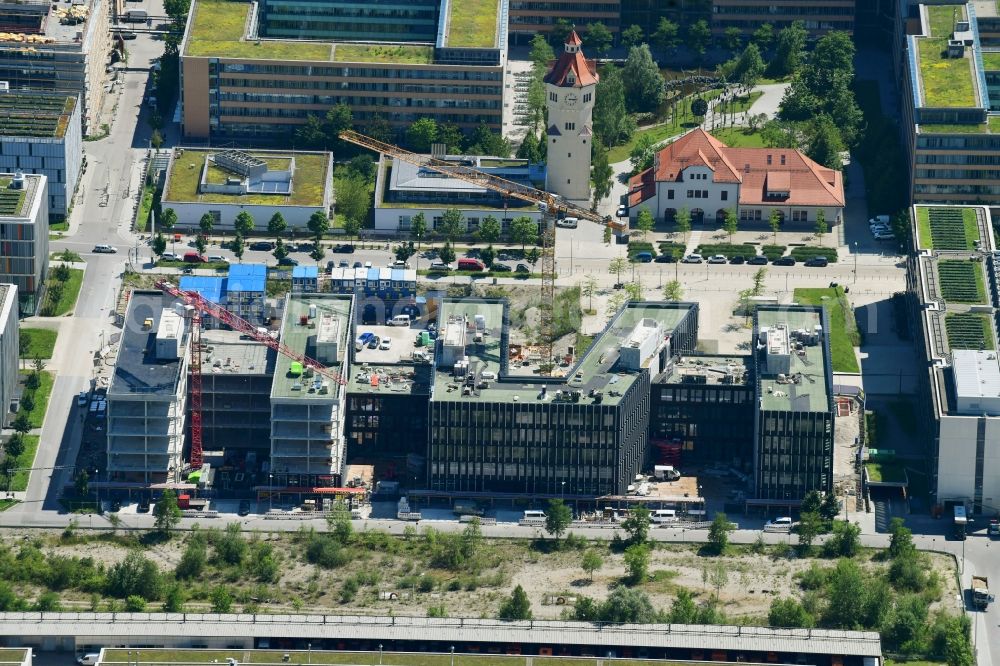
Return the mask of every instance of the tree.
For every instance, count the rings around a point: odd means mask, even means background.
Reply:
[[[480,250],[479,258],[488,269],[492,268],[494,262],[496,257],[496,251],[491,244]]]
[[[211,608],[211,612],[216,613],[227,613],[231,612],[233,604],[233,595],[227,586],[223,585],[218,585],[212,589],[210,594]]]
[[[645,241],[648,233],[653,230],[655,222],[654,218],[650,210],[646,206],[642,206],[639,211],[637,216],[636,225],[641,234],[642,240]]]
[[[708,111],[708,105],[707,101],[700,97],[695,97],[691,102],[690,108],[693,115],[700,117],[704,117]]]
[[[270,235],[277,237],[284,233],[287,228],[287,223],[280,212],[275,212],[268,222],[267,228]]]
[[[671,623],[684,624],[695,624],[698,613],[698,610],[691,592],[685,588],[679,589],[671,607],[669,614],[669,620]]]
[[[229,246],[237,260],[241,261],[246,249],[246,245],[243,237],[237,234],[234,237]]]
[[[459,208],[449,208],[444,211],[442,215],[442,221],[437,227],[437,231],[441,233],[447,240],[453,242],[461,235],[465,232],[467,228],[464,215]]]
[[[627,49],[636,46],[644,41],[644,32],[640,25],[632,24],[625,28],[621,32],[621,42]]]
[[[151,248],[154,254],[158,257],[162,256],[166,250],[166,240],[162,233],[163,232],[157,232],[156,236],[152,239]]]
[[[663,292],[663,300],[676,302],[683,300],[683,289],[681,283],[677,280],[671,280],[664,285]]]
[[[538,239],[538,223],[529,217],[525,216],[518,216],[511,221],[509,233],[512,242],[521,244],[523,250],[527,244],[536,244]]]
[[[419,212],[411,218],[410,227],[410,236],[417,241],[419,247],[427,231],[427,225],[425,216],[423,212]]]
[[[800,520],[796,528],[799,546],[805,553],[808,553],[814,540],[823,530],[823,522],[818,513],[810,512],[802,512],[800,515]]]
[[[686,37],[686,43],[689,49],[697,55],[698,59],[704,56],[708,46],[711,41],[711,30],[706,20],[700,19],[688,27]]]
[[[199,534],[197,538],[193,537],[189,541],[185,550],[175,569],[174,575],[179,580],[194,580],[198,578],[202,575],[207,559],[207,551],[204,538]]]
[[[597,551],[593,549],[588,549],[583,554],[581,560],[581,567],[585,573],[587,573],[591,581],[593,581],[594,573],[598,570],[602,568],[604,563],[603,559]]]
[[[621,274],[628,269],[628,262],[626,258],[622,257],[614,257],[609,263],[609,273],[616,275],[616,283],[621,283]]]
[[[276,260],[280,261],[288,256],[289,252],[283,241],[280,237],[276,239],[275,248],[272,253],[272,254]]]
[[[715,593],[714,603],[718,604],[721,588],[728,584],[728,575],[726,565],[721,562],[716,562],[708,567],[708,580],[714,589]]]
[[[315,244],[314,248],[310,253],[310,258],[314,260],[318,264],[325,258],[326,254],[326,249],[317,241]],[[345,224],[345,231],[347,227]]]
[[[354,156],[349,162],[347,172],[354,176],[363,179],[367,182],[374,182],[377,170],[377,166],[373,158],[368,154]]]
[[[764,23],[755,30],[752,36],[753,42],[759,47],[761,51],[767,51],[771,46],[774,40],[774,27],[769,23]]]
[[[162,577],[155,563],[149,560],[138,551],[130,551],[124,559],[109,568],[105,582],[104,590],[107,595],[123,599],[133,595],[138,595],[147,600],[154,600],[159,598],[162,591]]]
[[[739,81],[744,88],[749,92],[755,86],[765,71],[766,66],[758,46],[754,43],[750,43],[745,48],[737,62],[733,74],[735,79]]]
[[[572,509],[561,500],[551,499],[548,504],[545,521],[545,531],[557,539],[567,530],[572,520]]]
[[[166,613],[179,613],[183,612],[184,608],[185,597],[183,587],[177,583],[173,583],[167,587],[164,597],[164,601],[162,607],[162,611]]]
[[[615,146],[623,144],[631,138],[636,128],[635,119],[627,112],[625,86],[621,69],[609,63],[602,67],[601,76],[596,88],[593,113],[594,131],[600,138],[604,145]],[[546,145],[543,140],[539,147],[543,149]]]
[[[602,236],[603,241],[606,245],[610,244],[612,239],[613,231],[610,225],[605,225]]]
[[[446,242],[440,249],[438,252],[439,259],[443,262],[449,264],[455,261],[456,254],[450,243]]]
[[[326,143],[326,135],[323,128],[322,119],[312,114],[307,115],[305,123],[299,126],[295,131],[293,140],[296,146],[317,149],[324,148]]]
[[[633,173],[637,173],[651,167],[653,163],[656,151],[655,141],[650,134],[640,134],[630,152],[629,158]]]
[[[586,41],[600,56],[604,56],[611,46],[613,40],[613,36],[609,29],[601,22],[595,22],[588,26],[586,32]]]
[[[624,289],[627,296],[627,301],[637,302],[642,300],[643,292],[641,284],[637,282],[629,282],[624,285]]]
[[[344,177],[336,179],[334,184],[335,196],[335,210],[346,219],[355,220],[360,226],[367,218],[371,206],[372,198],[368,185],[363,179],[355,177]]]
[[[338,103],[329,109],[325,115],[323,123],[323,130],[326,137],[325,146],[339,153],[342,143],[338,136],[344,131],[352,129],[353,125],[353,114],[350,106],[344,103]]]
[[[656,29],[651,37],[653,44],[665,52],[675,50],[680,42],[678,25],[664,17],[659,20]]]
[[[647,543],[651,522],[649,509],[643,506],[639,506],[632,510],[621,526],[629,536],[628,542],[633,545]]]
[[[494,132],[484,123],[482,123],[475,128],[466,145],[466,152],[473,154],[507,157],[511,154],[511,146],[509,141],[503,137],[500,133]]]
[[[758,296],[762,295],[765,283],[767,272],[766,268],[762,267],[756,271],[753,277],[753,287],[751,293],[752,296]]]
[[[824,496],[822,504],[819,510],[820,515],[826,520],[835,520],[840,513],[840,502],[834,492],[829,492]]]
[[[675,214],[675,218],[674,218],[676,230],[677,232],[682,234],[685,245],[686,245],[691,228],[691,220],[690,211],[685,207],[681,207]]]
[[[310,217],[307,222],[307,227],[313,235],[317,242],[329,231],[329,220],[323,211],[315,211]]]
[[[630,585],[637,585],[647,580],[650,560],[650,549],[648,545],[644,543],[635,543],[626,548],[624,555],[624,561],[626,572],[626,582]]]
[[[531,46],[528,58],[532,61],[534,69],[543,71],[547,70],[550,64],[555,58],[555,52],[542,33],[536,33],[530,42]]]
[[[808,628],[814,626],[814,619],[797,600],[790,598],[780,598],[772,600],[768,615],[768,623],[770,627],[789,628]]]
[[[607,149],[601,140],[601,136],[596,136],[593,141],[592,148],[593,154],[591,176],[594,188],[593,193],[593,206],[595,211],[599,202],[610,195],[613,188],[614,170],[609,162]]]
[[[796,21],[779,32],[777,36],[776,53],[770,64],[771,73],[775,76],[786,76],[795,72],[801,64],[807,40],[807,33],[802,22]]]
[[[829,626],[837,628],[851,629],[858,625],[862,616],[867,597],[866,590],[866,580],[861,570],[853,560],[841,559],[831,573],[826,595],[828,603],[824,616],[824,623]]]
[[[405,262],[417,252],[412,241],[408,241],[410,242],[397,244],[393,249],[395,258],[399,261]]]
[[[906,527],[902,518],[895,517],[890,521],[889,530],[891,537],[888,551],[891,558],[896,559],[911,556],[917,552],[912,537],[912,531]]]
[[[593,297],[596,293],[598,283],[596,277],[592,275],[588,275],[584,279],[583,283],[581,285],[581,296],[589,298],[587,312],[593,312]]]
[[[832,538],[828,541],[827,545],[831,554],[837,556],[850,558],[856,555],[860,547],[860,527],[857,525],[848,521],[834,521],[832,530],[833,534]]]
[[[208,240],[206,236],[199,233],[195,238],[195,247],[199,255],[203,255],[206,251],[208,246]]]
[[[525,254],[525,259],[533,268],[540,259],[541,257],[541,251],[536,247],[531,247]]]
[[[513,591],[510,597],[503,602],[498,612],[498,619],[511,621],[520,620],[528,620],[532,619],[532,615],[530,603],[525,592],[519,584]]]
[[[730,26],[725,29],[723,40],[726,48],[735,53],[740,47],[742,43],[742,32],[738,27]]]
[[[175,491],[168,488],[163,493],[160,498],[156,503],[153,511],[155,520],[154,521],[155,528],[161,533],[168,534],[180,521],[181,513],[177,503],[177,499]]]
[[[631,107],[629,111],[653,111],[662,104],[665,95],[663,78],[650,52],[648,45],[642,44],[630,49],[623,70],[623,78],[626,96],[626,105]]]
[[[828,225],[825,219],[825,213],[823,209],[818,209],[816,216],[816,222],[815,227],[816,235],[819,239],[821,246],[823,243],[823,237],[828,231]]]
[[[728,550],[729,542],[729,532],[733,530],[734,526],[728,519],[725,513],[716,513],[709,530],[708,541],[713,551],[718,555],[722,555]]]
[[[84,497],[88,494],[89,488],[89,476],[84,468],[77,474],[74,480],[74,491],[78,497]],[[19,457],[19,454],[14,457]]]
[[[550,39],[554,45],[560,46],[564,43],[573,29],[573,24],[566,19],[559,17],[553,25],[552,29],[550,32]]]
[[[185,19],[190,7],[190,0],[165,0],[163,4],[165,13],[172,19],[175,21],[181,21]]]
[[[773,241],[776,245],[776,235],[781,228],[782,224],[782,216],[779,210],[775,208],[771,212],[769,218],[769,225],[773,234]]]
[[[255,226],[255,222],[251,214],[246,211],[241,211],[236,217],[234,221],[234,227],[237,234],[242,237],[245,238],[252,232]]]
[[[844,147],[838,130],[832,119],[827,114],[820,114],[810,124],[809,132],[810,136],[809,144],[806,154],[815,161],[829,168],[839,170],[843,165],[840,154]]]
[[[802,500],[800,507],[800,511],[803,513],[818,513],[822,502],[822,496],[818,490],[810,490],[805,495]]]
[[[489,244],[499,241],[502,231],[502,226],[499,220],[494,215],[487,215],[480,223],[477,233],[480,240]]]
[[[408,127],[406,131],[406,138],[410,148],[415,152],[426,153],[430,151],[432,144],[436,142],[438,138],[438,128],[437,123],[433,118],[426,116],[421,117]]]
[[[735,210],[731,208],[726,210],[723,225],[723,229],[728,236],[730,244],[733,242],[733,237],[738,230],[739,219]]]
[[[23,411],[19,411],[11,426],[14,431],[23,435],[27,434],[32,429],[30,418],[27,413]]]

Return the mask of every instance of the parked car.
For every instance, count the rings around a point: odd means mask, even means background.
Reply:
[[[720,254],[718,255],[714,255],[709,258],[708,261],[709,264],[725,264],[729,262],[726,256]]]
[[[294,267],[299,265],[299,261],[293,258],[289,257],[282,257],[278,262],[278,266],[289,266]]]
[[[627,217],[628,215],[628,207],[624,204],[620,204],[617,209],[616,216],[620,218]]]
[[[138,502],[136,509],[138,513],[148,513],[150,510],[150,499],[143,497]]]
[[[430,270],[435,271],[446,272],[451,270],[451,266],[445,262],[439,261],[435,261],[430,264]]]
[[[362,268],[363,266],[362,262],[358,261],[355,261],[352,267],[356,269],[358,268]]]
[[[268,241],[257,241],[249,244],[249,249],[253,251],[270,251],[274,250],[274,244]]]
[[[95,245],[92,251],[94,253],[108,253],[110,254],[117,253],[117,248],[110,245],[104,244]]]
[[[653,261],[653,256],[651,252],[643,251],[644,252],[639,252],[634,255],[633,260],[634,262],[645,263],[649,263]]]
[[[741,255],[735,255],[729,259],[729,264],[742,264],[746,263],[745,258]]]
[[[818,256],[808,259],[804,264],[805,266],[810,267],[827,267],[829,263],[827,257],[823,256]]]
[[[189,266],[182,269],[182,274],[189,275],[193,274],[193,270],[194,269]]]
[[[749,265],[767,265],[768,261],[767,257],[762,255],[756,255],[756,256],[749,258],[746,263]]]
[[[379,345],[379,350],[390,350],[391,348],[392,339],[387,337],[382,339]]]
[[[880,224],[889,225],[890,221],[890,216],[884,214],[882,215],[877,215],[870,219],[869,222],[870,225]]]
[[[353,245],[349,244],[339,244],[332,247],[332,252],[337,253],[343,253],[348,254],[353,253],[355,249]]]
[[[177,255],[171,252],[165,252],[159,257],[164,261],[177,261],[178,259]]]
[[[876,232],[874,235],[875,240],[891,240],[895,239],[895,235],[890,230],[885,232]]]
[[[115,37],[124,40],[133,40],[137,39],[137,33],[130,31],[120,31],[115,33]]]
[[[501,263],[493,263],[490,269],[493,272],[512,272],[513,269],[509,265]]]
[[[530,267],[523,263],[518,263],[516,266],[515,271],[519,273],[530,273]]]
[[[364,268],[372,268],[373,266],[372,262],[371,261],[367,261],[365,262],[364,263]]]
[[[372,334],[372,335],[367,344],[368,349],[377,349],[382,341],[379,336]]]
[[[239,503],[238,510],[237,512],[239,516],[245,516],[249,515],[251,508],[251,504],[249,500],[241,500]]]
[[[796,259],[790,255],[786,256],[779,257],[772,262],[773,265],[778,266],[792,266],[796,264]]]
[[[369,344],[374,336],[374,334],[370,332],[362,332],[358,337],[355,344],[355,350],[360,351]]]
[[[485,264],[481,260],[473,258],[460,258],[458,261],[458,270],[477,272],[486,270]]]
[[[566,217],[556,221],[556,226],[562,228],[574,229],[578,227],[579,219],[575,217]]]
[[[346,260],[340,260],[338,263],[338,267],[341,268],[349,268],[351,263]]]
[[[886,225],[876,225],[870,227],[870,232],[875,235],[882,233],[891,233],[892,230]]]
[[[86,407],[89,399],[88,394],[86,391],[79,393],[77,400],[77,407]]]
[[[676,260],[674,255],[671,251],[666,253],[661,253],[655,257],[654,262],[659,263],[674,263]]]
[[[223,256],[219,255],[210,255],[208,258],[209,262],[229,263],[227,259]]]
[[[681,263],[694,264],[699,264],[704,261],[704,257],[700,254],[696,253],[692,253],[684,257]]]
[[[98,663],[99,659],[99,653],[87,653],[77,658],[77,664],[80,666],[94,666]]]
[[[496,259],[502,261],[506,261],[514,259],[515,257],[505,252],[501,252],[497,254]]]
[[[786,528],[790,529],[793,525],[792,517],[780,517],[767,521],[766,527],[779,528]]]
[[[183,258],[184,262],[191,263],[207,263],[207,258],[203,255],[201,255],[196,252],[186,252]]]
[[[411,267],[406,261],[396,260],[390,266],[391,268],[400,269],[407,269]]]
[[[311,242],[307,242],[303,243],[300,243],[296,245],[292,245],[289,249],[296,252],[312,252],[315,248],[315,244]]]

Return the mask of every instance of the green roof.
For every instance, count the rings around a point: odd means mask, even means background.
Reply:
[[[918,248],[925,249],[960,251],[973,251],[981,240],[976,209],[971,207],[947,206],[916,206],[916,212]]]
[[[496,44],[499,4],[498,0],[449,0],[449,12],[448,35],[446,41],[447,47],[484,48],[493,48]]]
[[[826,378],[826,349],[829,343],[830,331],[825,331],[818,345],[803,345],[801,356],[793,350],[790,356],[790,375],[802,375],[801,381],[795,383],[777,382],[777,376],[769,373],[760,378],[761,409],[770,411],[825,412],[829,409]],[[784,324],[789,332],[799,329],[810,331],[822,324],[821,307],[795,308],[783,307],[779,309],[758,308],[756,317],[758,330],[767,327],[772,329]]]
[[[325,363],[327,367],[342,368],[349,352],[347,346],[350,341],[350,318],[352,297],[344,295],[318,294],[296,294],[287,297],[281,332],[281,342],[295,353],[316,359],[319,355],[316,350],[316,337],[320,328],[320,322],[326,316],[333,316],[337,345],[337,361]],[[309,391],[315,378],[306,377],[301,374],[293,375],[295,361],[284,354],[277,354],[271,397],[329,401],[336,400],[338,393],[334,385],[327,394]],[[302,317],[308,317],[311,305],[316,307],[316,316],[309,319],[307,326],[300,323]]]
[[[947,42],[951,36],[956,18],[966,18],[964,5],[924,6],[928,14],[930,35],[916,38],[918,52],[914,56],[918,61],[923,94],[923,106],[944,108],[959,107],[977,107],[974,61],[968,49],[963,58],[947,58]]]
[[[77,97],[63,94],[45,94],[11,91],[0,95],[0,135],[45,138],[59,138],[63,137],[77,102]]]
[[[433,64],[434,50],[431,45],[397,44],[337,44],[334,53],[334,60],[340,62],[377,62],[411,64]]]
[[[329,168],[330,156],[326,153],[281,153],[265,151],[254,151],[250,154],[265,160],[271,169],[287,168],[288,161],[294,158],[294,169],[292,177],[292,191],[290,195],[255,193],[246,194],[202,193],[198,191],[203,167],[208,157],[218,151],[185,148],[181,150],[175,150],[169,171],[163,202],[193,202],[256,205],[323,206],[326,202],[325,195],[330,179]],[[222,171],[211,165],[207,177],[209,182],[220,182]]]

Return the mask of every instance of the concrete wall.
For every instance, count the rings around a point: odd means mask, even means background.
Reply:
[[[6,426],[13,415],[8,408],[14,395],[18,379],[19,345],[18,295],[16,285],[7,285],[6,297],[0,304],[0,426]]]
[[[172,208],[178,216],[177,229],[198,229],[201,217],[206,213],[218,211],[220,215],[220,222],[215,225],[214,231],[233,230],[236,216],[244,210],[254,217],[257,232],[266,232],[267,221],[277,212],[281,213],[287,222],[289,230],[305,230],[310,216],[317,211],[326,212],[325,205],[313,206],[279,206],[249,205],[162,201],[163,209]]]
[[[940,438],[938,462],[938,502],[950,499],[965,499],[971,502],[975,495],[975,469],[979,416],[943,416],[940,421]],[[983,475],[983,487],[982,500],[984,505],[995,508],[1000,507],[1000,418],[986,418]]]
[[[433,208],[393,207],[390,202],[374,210],[374,231],[378,233],[391,234],[400,231],[408,231],[408,223],[403,222],[401,227],[401,218],[411,218],[423,211],[430,232],[434,217],[442,217],[447,207]],[[509,209],[505,212],[502,208],[492,209],[467,209],[457,206],[462,211],[468,224],[469,217],[477,218],[481,221],[491,215],[502,222],[506,218],[511,220],[516,217],[526,216],[536,221],[541,221],[541,213],[536,209]]]

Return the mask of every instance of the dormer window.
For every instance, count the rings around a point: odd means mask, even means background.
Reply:
[[[567,76],[567,82],[571,85],[575,85],[575,76],[571,71]]]

